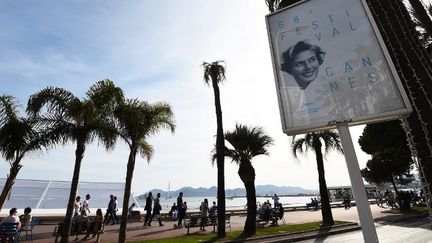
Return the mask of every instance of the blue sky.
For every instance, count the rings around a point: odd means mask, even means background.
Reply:
[[[24,105],[30,95],[48,86],[63,87],[81,98],[93,83],[108,78],[112,80],[125,91],[126,96],[151,102],[166,101],[172,105],[177,125],[175,135],[164,130],[149,140],[154,145],[155,155],[149,164],[143,159],[138,159],[134,174],[133,191],[138,194],[154,188],[166,189],[170,180],[172,190],[183,186],[204,187],[216,186],[216,168],[210,164],[210,153],[215,140],[216,124],[212,89],[203,83],[201,61],[225,60],[227,65],[227,80],[221,87],[221,95],[225,129],[232,129],[236,122],[263,127],[275,140],[275,145],[270,148],[270,156],[259,157],[254,160],[257,175],[255,184],[267,184],[297,186],[313,189],[318,189],[316,166],[313,154],[295,160],[290,153],[290,139],[282,132],[264,16],[269,12],[264,1],[237,0],[203,1],[182,0],[152,1],[0,1],[0,85],[0,93],[13,95]],[[96,144],[87,147],[81,170],[80,181],[124,181],[128,150],[120,140],[114,151],[108,153]],[[23,167],[17,178],[71,180],[74,160],[74,147],[71,145],[29,155],[23,161]],[[326,173],[328,185],[349,185],[349,179],[343,155],[332,153],[327,156]],[[243,187],[237,174],[237,166],[226,160],[226,188]],[[8,167],[5,160],[0,160],[0,177],[6,177]],[[368,157],[357,148],[360,166],[364,167]],[[352,128],[353,141],[357,141],[363,127]]]

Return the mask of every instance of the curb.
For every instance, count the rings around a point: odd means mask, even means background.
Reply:
[[[286,233],[276,235],[272,235],[257,237],[253,237],[231,241],[222,241],[225,242],[235,242],[258,241],[256,240],[264,241],[268,243],[273,242],[292,242],[305,240],[328,236],[338,234],[345,233],[358,230],[361,230],[361,226],[356,223],[347,223],[345,224],[324,228],[328,230],[327,232],[320,232],[320,230],[313,230],[295,233]],[[404,215],[395,219],[391,220],[379,219],[374,220],[374,223],[386,222],[390,222],[395,223],[413,219],[427,217],[429,213],[425,212],[426,213],[419,213],[411,215]],[[274,240],[271,239],[274,238]]]
[[[295,233],[283,233],[275,235],[262,236],[258,237],[253,237],[242,239],[227,241],[221,241],[224,242],[242,242],[260,240],[258,241],[265,240],[269,240],[265,242],[278,242],[282,241],[287,242],[291,242],[304,240],[311,239],[323,236],[327,236],[336,234],[349,232],[357,230],[362,228],[356,223],[348,223],[334,226],[321,229],[322,230],[329,230],[326,232],[320,232],[320,230],[312,230]],[[284,239],[274,240],[270,240],[273,238],[278,238],[281,237],[285,237]]]

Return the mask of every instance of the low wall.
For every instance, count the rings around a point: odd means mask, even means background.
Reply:
[[[57,224],[63,221],[64,217],[64,210],[56,210],[52,211],[44,210],[35,210],[35,212],[31,215],[38,218],[39,224]],[[283,205],[285,212],[294,211],[307,211],[311,209],[304,204],[297,204],[295,205]],[[238,208],[229,208],[225,211],[234,215],[246,215],[247,211],[246,209]],[[332,208],[343,207],[343,202],[331,202],[330,204]],[[166,221],[171,220],[171,218],[167,212],[162,212],[161,215],[162,219]],[[199,210],[194,209],[189,211],[185,214],[188,216],[199,213]],[[96,209],[92,209],[91,212],[90,217],[94,216],[94,212],[96,212]],[[369,200],[369,204],[374,204],[376,200]],[[356,201],[351,201],[352,206],[356,205]],[[119,210],[117,217],[120,218],[121,210]],[[140,210],[141,214],[145,216],[145,212],[142,210]],[[0,215],[2,218],[6,215]]]

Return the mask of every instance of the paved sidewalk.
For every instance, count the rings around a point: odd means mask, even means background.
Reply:
[[[134,222],[128,223],[127,240],[136,240],[157,239],[185,235],[187,230],[185,228],[181,229],[173,229],[174,221],[164,222],[164,226],[160,227],[154,220],[152,227],[143,227],[142,222]],[[316,211],[295,211],[285,212],[284,218],[286,224],[297,224],[321,220],[321,210]],[[34,230],[33,239],[33,243],[48,242],[54,242],[54,236],[52,236],[55,225],[37,225]],[[371,208],[373,215],[375,221],[383,220],[388,221],[392,221],[399,220],[408,216],[397,213],[388,213],[389,210],[381,208],[375,205],[371,205]],[[346,210],[343,208],[332,208],[333,217],[336,220],[352,222],[359,222],[357,211],[355,207],[351,207],[353,208]],[[119,225],[107,225],[105,228],[105,233],[101,235],[100,240],[103,242],[117,242],[119,229]],[[242,230],[246,216],[231,216],[231,224],[232,230]],[[193,234],[203,234],[213,231],[212,227],[208,227],[206,232],[199,231],[199,228],[191,228],[190,233]],[[83,240],[77,242],[94,242],[94,240]],[[20,242],[26,242],[22,237]],[[283,224],[284,222],[280,220],[279,224]],[[71,237],[71,243],[75,237]],[[83,238],[84,236],[79,237]]]

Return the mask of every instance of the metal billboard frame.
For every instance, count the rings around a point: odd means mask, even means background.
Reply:
[[[270,29],[269,19],[270,17],[312,0],[302,0],[280,10],[276,11],[265,16],[267,31],[271,54],[271,58],[272,62],[279,107],[283,132],[289,135],[293,135],[323,130],[335,129],[338,125],[347,124],[351,126],[372,123],[374,123],[403,118],[408,116],[413,111],[407,95],[404,89],[398,74],[395,68],[392,60],[381,35],[370,11],[365,0],[357,0],[362,3],[363,9],[365,12],[374,34],[384,55],[384,58],[388,66],[402,100],[405,107],[404,109],[390,111],[377,114],[368,115],[347,120],[335,121],[330,121],[326,124],[317,124],[291,128],[286,127],[285,117],[282,103],[281,92],[279,85],[280,78],[278,72],[279,68],[276,63],[276,58],[274,45]]]

